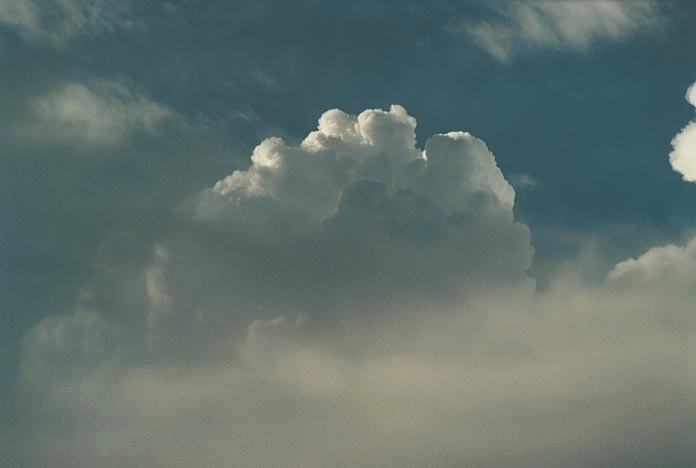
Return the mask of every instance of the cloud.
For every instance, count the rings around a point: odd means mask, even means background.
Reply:
[[[336,110],[325,112],[320,119],[318,130],[309,134],[298,147],[288,146],[282,139],[270,138],[258,145],[251,157],[252,165],[247,171],[237,171],[219,182],[203,198],[198,210],[203,217],[224,216],[223,210],[234,210],[247,200],[251,202],[266,199],[300,213],[310,221],[320,221],[335,214],[344,189],[360,180],[369,180],[381,185],[389,195],[401,192],[426,193],[439,210],[448,215],[476,209],[475,203],[485,203],[492,216],[511,222],[514,192],[498,168],[493,157],[483,142],[465,132],[453,132],[432,137],[421,151],[415,144],[415,120],[400,106],[392,106],[389,111],[367,110],[355,117]]]
[[[686,97],[687,101],[693,105],[695,108],[696,106],[696,83],[695,81],[687,90]]]
[[[367,110],[354,117],[335,109],[322,114],[317,130],[311,133],[296,147],[276,138],[266,139],[254,149],[250,169],[233,173],[202,193],[193,203],[194,216],[206,226],[224,226],[229,247],[225,247],[239,267],[258,278],[242,288],[248,292],[265,286],[260,278],[273,278],[275,282],[313,290],[312,297],[304,298],[285,286],[277,287],[268,298],[282,299],[285,307],[297,307],[296,313],[305,313],[307,308],[326,309],[326,304],[349,303],[356,309],[384,306],[408,309],[423,301],[445,302],[463,296],[474,298],[487,282],[530,289],[533,281],[525,274],[531,260],[528,227],[513,221],[514,191],[497,166],[495,159],[482,141],[463,131],[432,136],[422,149],[415,146],[415,120],[399,105],[387,110]],[[243,295],[231,300],[239,303]]]
[[[21,442],[11,448],[12,456],[30,466],[84,467],[111,464],[128,467],[507,466],[511,467],[658,466],[690,466],[696,459],[690,436],[696,424],[693,402],[696,380],[689,357],[694,355],[692,302],[690,258],[692,247],[659,249],[615,266],[613,272],[591,289],[560,272],[546,291],[536,293],[527,272],[532,255],[528,228],[513,219],[514,193],[484,142],[465,132],[439,133],[417,147],[414,120],[400,105],[386,110],[367,110],[354,117],[335,109],[322,114],[317,129],[296,145],[277,138],[266,139],[254,149],[248,169],[234,172],[183,204],[173,224],[154,239],[126,233],[103,240],[92,277],[70,313],[46,318],[25,336],[17,400],[24,413]]]
[[[113,343],[118,332],[96,311],[79,305],[71,315],[49,317],[33,329],[25,338],[25,343],[30,359],[24,360],[22,372],[25,378],[34,382],[41,381],[48,384],[55,378],[62,380],[88,375],[97,367],[115,357]]]
[[[669,160],[672,167],[676,172],[680,173],[685,181],[690,182],[696,182],[696,122],[692,121],[677,134],[672,141],[673,150],[669,156]],[[685,97],[687,101],[696,107],[696,83],[693,83],[688,89]]]
[[[524,173],[518,173],[516,174],[512,174],[509,178],[512,185],[515,189],[520,190],[536,190],[540,188],[540,182],[532,176],[528,174]]]
[[[688,437],[695,421],[691,399],[696,383],[687,358],[695,351],[691,337],[694,324],[688,301],[672,302],[669,312],[653,308],[661,301],[647,295],[617,294],[611,290],[576,290],[550,293],[535,300],[525,299],[511,307],[492,300],[482,319],[472,319],[472,310],[463,309],[446,315],[442,325],[431,315],[427,324],[412,319],[373,328],[317,333],[310,319],[279,318],[253,321],[239,348],[242,362],[238,362],[233,348],[205,361],[128,365],[109,358],[96,365],[82,354],[56,347],[52,359],[75,361],[84,370],[80,378],[67,375],[50,387],[24,381],[37,391],[26,393],[36,422],[26,445],[32,452],[26,457],[38,464],[50,459],[58,466],[88,466],[108,461],[127,466],[376,466],[419,466],[462,463],[486,466],[584,466],[588,464],[658,466],[668,447],[671,461],[687,466],[696,459]],[[73,336],[80,330],[100,329],[86,325],[92,318],[67,319]],[[29,341],[24,358],[29,362],[43,362]],[[62,435],[53,434],[52,426],[63,428]],[[671,322],[680,313],[685,320]]]
[[[254,83],[269,91],[273,92],[282,91],[284,87],[276,78],[262,70],[254,69],[256,70],[251,70],[248,74],[249,79]]]
[[[600,42],[618,42],[623,41],[635,35],[658,29],[660,25],[661,11],[657,2],[648,1],[590,0],[573,0],[561,1],[549,0],[531,1],[526,0],[515,2],[496,2],[489,6],[494,14],[492,19],[466,21],[452,30],[471,38],[475,43],[500,62],[509,62],[518,56],[545,50],[585,52]]]
[[[89,149],[104,146],[111,146],[126,142],[138,134],[156,134],[165,122],[175,120],[177,115],[170,108],[153,100],[125,82],[95,79],[84,82],[71,81],[60,84],[42,96],[35,98],[31,105],[32,121],[21,124],[17,131],[22,138],[29,138],[42,144],[49,143],[57,143]]]
[[[684,246],[669,245],[652,248],[637,258],[628,259],[617,264],[609,274],[609,278],[618,284],[648,287],[653,287],[657,285],[664,290],[671,288],[689,288],[696,279],[696,239],[693,239]]]
[[[94,35],[120,28],[133,26],[133,22],[130,17],[131,5],[131,0],[116,1],[110,0],[5,0],[0,5],[0,25],[16,31],[24,37],[35,42],[46,43],[56,46],[63,46],[73,38],[79,35]]]

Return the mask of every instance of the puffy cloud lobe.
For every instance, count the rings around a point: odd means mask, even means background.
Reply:
[[[497,167],[494,159],[483,142],[464,132],[456,132],[435,136],[426,143],[425,152],[418,149],[415,143],[415,121],[401,106],[392,106],[391,111],[373,110],[365,111],[353,118],[339,110],[328,111],[320,118],[318,130],[309,134],[298,147],[290,147],[277,137],[265,140],[253,151],[251,168],[246,171],[238,171],[217,183],[210,192],[211,196],[200,208],[203,216],[216,208],[214,199],[227,200],[227,205],[235,205],[245,199],[269,197],[279,204],[293,208],[315,221],[324,219],[335,213],[343,189],[355,181],[371,180],[384,185],[389,193],[399,190],[422,190],[433,196],[436,207],[448,214],[469,209],[466,205],[473,193],[491,198],[492,208],[511,219],[514,192]]]
[[[201,197],[197,210],[200,218],[219,221],[228,218],[238,225],[248,220],[243,214],[244,206],[265,200],[298,216],[309,224],[316,224],[336,215],[344,189],[362,180],[371,181],[382,187],[387,195],[408,192],[425,195],[443,216],[474,214],[511,223],[514,200],[514,191],[497,166],[494,158],[483,142],[465,132],[455,132],[434,136],[426,142],[424,151],[415,146],[415,120],[400,106],[393,106],[389,111],[367,110],[354,118],[337,109],[326,112],[319,120],[318,130],[309,134],[298,147],[289,146],[279,138],[269,138],[257,146],[252,155],[252,165],[247,171],[237,171],[219,182]]]
[[[670,245],[652,248],[638,257],[626,260],[617,264],[609,274],[609,278],[614,284],[633,287],[652,288],[656,287],[663,290],[676,289],[689,290],[696,282],[696,239],[693,239],[684,246]]]
[[[688,89],[686,94],[686,98],[688,102],[692,104],[695,108],[696,106],[696,82],[694,82]]]
[[[471,38],[492,56],[502,62],[509,62],[517,56],[543,50],[586,51],[599,42],[618,42],[637,34],[657,29],[660,23],[660,10],[657,2],[645,1],[634,1],[629,3],[616,0],[572,0],[558,1],[552,0],[530,1],[526,0],[515,2],[500,2],[492,3],[496,18],[491,20],[482,20],[474,22],[466,22],[453,30]]]
[[[669,156],[670,164],[675,171],[680,173],[685,181],[692,182],[696,182],[696,122],[691,122],[677,134],[672,141],[673,150]],[[688,89],[685,97],[687,101],[696,107],[696,83],[693,83]]]
[[[74,147],[92,149],[104,146],[110,146],[126,142],[136,134],[156,133],[166,121],[176,119],[176,115],[172,110],[122,82],[103,80],[91,80],[86,82],[69,82],[63,83],[47,94],[34,100],[33,105],[34,121],[20,126],[18,131],[23,137],[45,142],[68,144]]]
[[[252,153],[252,165],[248,171],[238,171],[216,184],[210,193],[235,203],[250,198],[269,197],[279,204],[295,209],[317,222],[335,213],[342,189],[351,183],[366,178],[385,184],[392,188],[395,177],[404,177],[411,167],[423,160],[422,154],[415,146],[415,121],[399,106],[393,106],[389,112],[373,110],[363,112],[355,119],[338,110],[328,111],[319,119],[319,129],[306,137],[299,147],[289,147],[279,138],[266,139]],[[200,210],[204,212],[210,207],[202,205]]]

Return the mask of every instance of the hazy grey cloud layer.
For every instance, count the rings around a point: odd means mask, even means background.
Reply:
[[[661,25],[662,13],[659,3],[651,0],[624,1],[620,0],[523,0],[486,3],[494,14],[488,19],[477,19],[473,21],[465,21],[452,29],[456,32],[463,34],[472,39],[492,56],[502,62],[509,62],[519,55],[524,55],[541,51],[565,51],[586,52],[598,43],[623,41],[635,35],[657,30]]]
[[[226,467],[473,466],[688,466],[696,461],[691,437],[696,426],[692,290],[696,277],[694,245],[660,247],[620,263],[599,284],[588,287],[570,267],[559,273],[548,291],[537,294],[528,273],[532,255],[528,228],[512,219],[515,194],[483,141],[463,131],[434,135],[419,149],[414,132],[416,121],[399,105],[387,110],[366,110],[355,117],[335,109],[322,114],[318,127],[297,145],[269,137],[254,149],[248,169],[235,172],[182,204],[179,223],[154,242],[124,232],[101,243],[93,279],[84,287],[72,313],[45,318],[25,336],[18,387],[24,418],[10,457],[28,466]],[[577,268],[594,260],[578,256]]]

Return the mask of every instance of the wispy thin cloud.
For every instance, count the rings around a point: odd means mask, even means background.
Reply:
[[[31,104],[33,115],[32,121],[19,125],[17,131],[20,136],[48,144],[59,142],[78,147],[92,147],[117,144],[126,141],[135,133],[155,133],[165,121],[176,117],[175,112],[125,83],[120,81],[95,79],[84,82],[73,81],[62,83],[45,95],[37,97]]]
[[[550,50],[562,51],[585,52],[600,42],[620,42],[638,34],[658,30],[661,24],[663,17],[660,5],[652,1],[576,0],[559,1],[555,0],[525,0],[516,2],[496,2],[488,5],[491,14],[489,18],[465,21],[451,27],[452,31],[470,38],[479,46],[500,62],[509,62],[521,55]]]
[[[133,22],[130,14],[133,3],[129,0],[4,0],[0,4],[0,25],[7,29],[14,30],[29,41],[48,44],[61,47],[65,45],[73,38],[82,34],[93,35],[120,28],[132,26]]]

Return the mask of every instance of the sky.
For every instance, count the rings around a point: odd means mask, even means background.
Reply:
[[[696,465],[696,319],[693,306],[696,296],[696,4],[690,1],[593,0],[437,1],[0,0],[0,465],[11,467],[434,467],[691,467]]]

